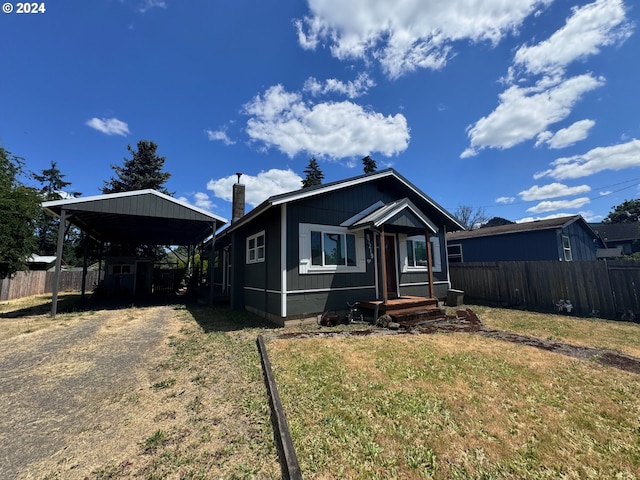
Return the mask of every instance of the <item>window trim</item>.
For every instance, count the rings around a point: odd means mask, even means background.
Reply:
[[[569,235],[562,235],[561,239],[562,243],[564,261],[573,261],[571,244]],[[565,239],[566,241],[566,246],[565,243]]]
[[[265,261],[266,251],[266,246],[265,229],[259,232],[246,238],[246,254],[245,258],[246,264],[251,264],[262,263]],[[258,245],[258,239],[262,237],[262,245]],[[255,242],[253,247],[249,247],[252,240]],[[255,253],[254,258],[250,258],[253,251],[254,255]],[[261,249],[262,251],[262,256],[259,255]]]
[[[360,273],[366,271],[366,265],[364,241],[364,233],[361,231],[354,232],[345,227],[315,224],[299,223],[299,274],[345,273]],[[314,265],[312,262],[311,237],[311,231],[316,232],[320,232],[322,241],[325,234],[351,235],[354,237],[356,250],[355,255],[356,264],[354,266],[342,265]],[[322,253],[324,262],[324,250]]]
[[[462,243],[457,243],[453,244],[447,244],[447,257],[449,263],[464,263],[463,250]],[[452,254],[449,250],[450,248],[454,249],[458,248],[458,252]]]
[[[402,273],[417,273],[428,272],[428,266],[413,266],[409,265],[408,256],[407,241],[425,241],[425,235],[412,235],[410,236],[403,234],[399,235],[400,253],[400,258],[402,258]],[[432,254],[432,272],[438,273],[442,272],[442,260],[440,248],[440,238],[435,235],[429,237],[430,238]]]

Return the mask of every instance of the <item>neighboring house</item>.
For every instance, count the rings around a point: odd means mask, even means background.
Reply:
[[[640,251],[640,222],[632,223],[619,223],[613,224],[593,223],[589,226],[598,233],[607,246],[612,249],[617,248],[621,250],[620,255],[630,255]]]
[[[482,228],[470,231],[451,232],[447,234],[449,262],[453,263],[468,262],[511,261],[536,261],[549,260],[562,261],[595,260],[597,250],[605,248],[605,244],[598,235],[580,215],[552,219]]]
[[[232,308],[246,309],[280,324],[289,319],[307,318],[329,310],[345,310],[348,302],[392,299],[404,295],[445,298],[450,285],[446,249],[445,232],[462,228],[454,217],[392,168],[370,174],[272,196],[246,215],[236,214],[237,208],[234,204],[234,222],[215,238],[215,276],[218,291],[229,294]]]

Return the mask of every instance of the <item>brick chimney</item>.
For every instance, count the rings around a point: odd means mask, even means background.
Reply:
[[[233,185],[232,200],[232,224],[244,216],[245,212],[245,185],[240,183],[240,178],[243,174],[239,172],[235,174],[238,176],[238,182]]]

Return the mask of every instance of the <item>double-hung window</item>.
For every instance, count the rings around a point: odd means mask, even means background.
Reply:
[[[364,238],[362,232],[353,233],[344,227],[309,224],[300,224],[300,273],[347,272],[356,272],[365,271],[366,265],[364,257]]]
[[[263,231],[258,233],[247,238],[246,245],[246,263],[249,264],[253,263],[264,262],[265,256],[265,232]]]

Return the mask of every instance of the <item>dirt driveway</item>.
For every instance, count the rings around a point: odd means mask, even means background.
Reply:
[[[131,438],[114,439],[114,435],[122,436],[122,429],[114,432],[112,403],[124,395],[131,395],[136,385],[149,384],[149,365],[153,364],[153,359],[167,354],[168,337],[179,330],[180,324],[170,306],[149,307],[143,310],[105,311],[64,320],[37,320],[56,323],[43,329],[0,340],[0,478],[44,478],[39,465],[54,458],[57,463],[73,462],[72,455],[64,454],[70,443],[87,442],[86,449],[98,458],[107,444],[109,448],[120,447],[124,451],[131,442]],[[22,320],[0,319],[0,327],[6,328],[8,323]],[[73,470],[74,464],[65,467]],[[23,327],[29,331],[29,323]]]

